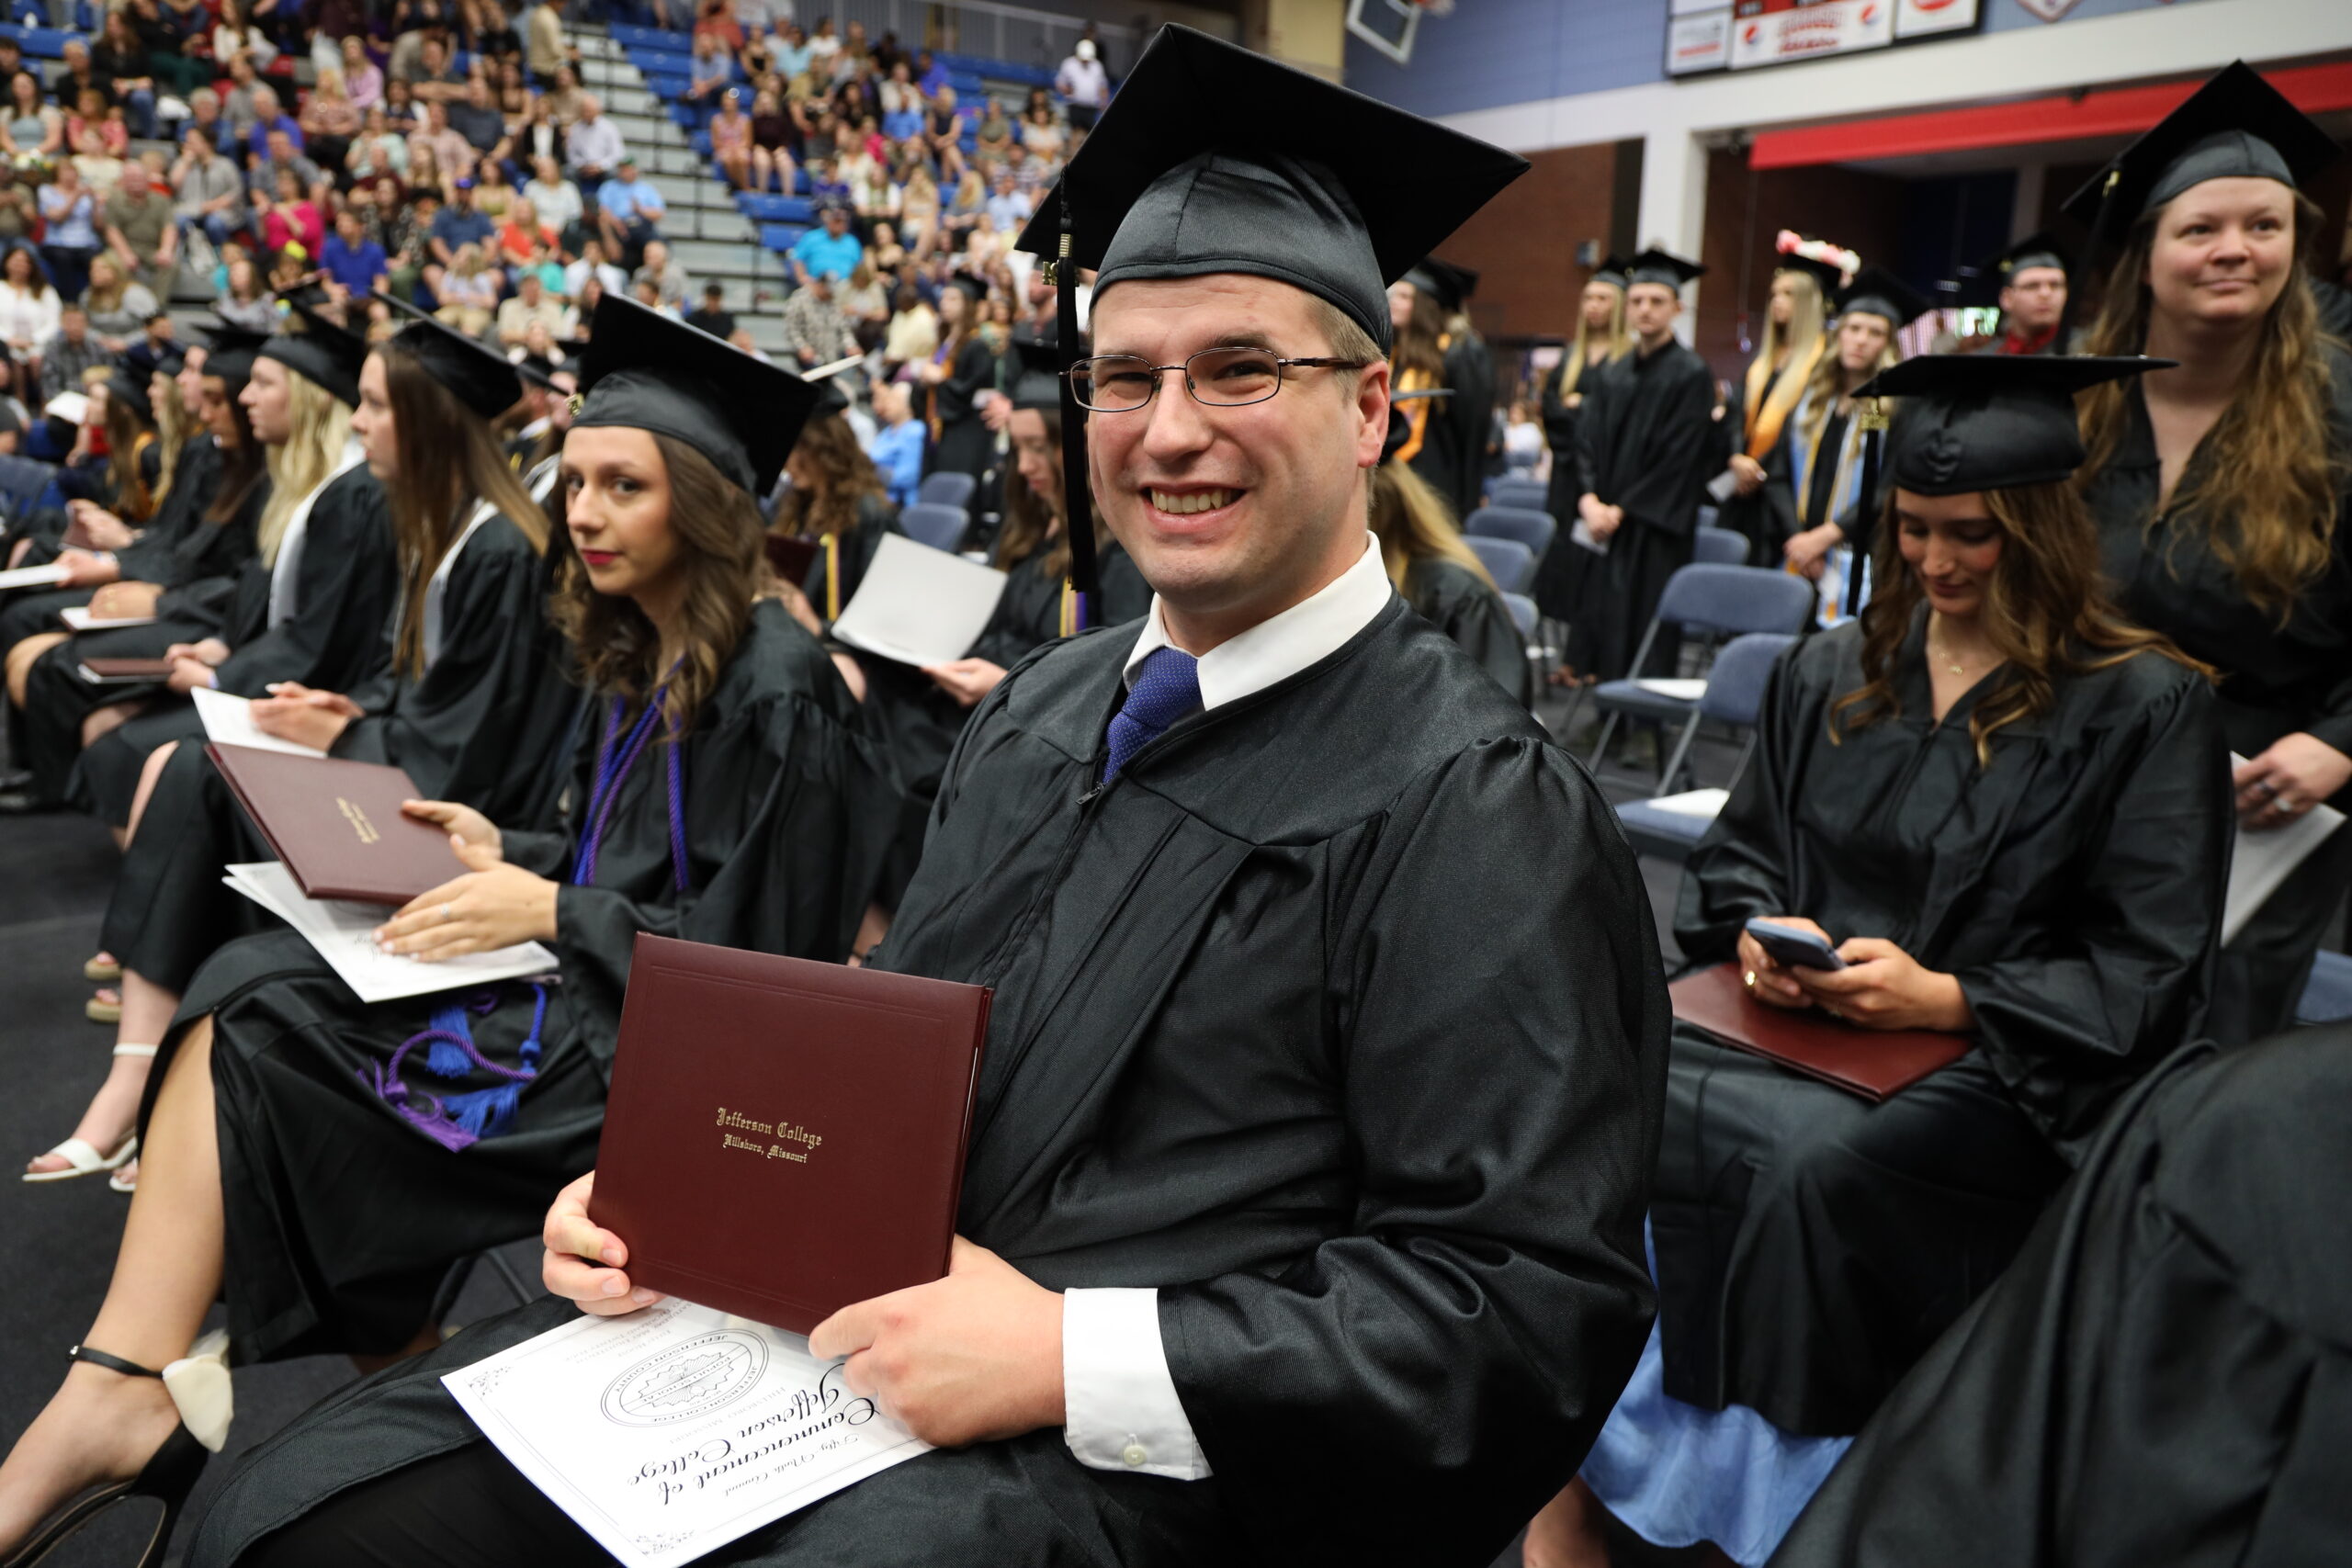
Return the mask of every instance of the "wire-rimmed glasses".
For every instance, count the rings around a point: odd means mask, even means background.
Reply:
[[[1134,412],[1150,404],[1168,371],[1182,371],[1189,395],[1205,406],[1241,407],[1269,400],[1280,390],[1289,368],[1361,369],[1369,362],[1330,357],[1283,358],[1266,349],[1244,346],[1223,346],[1199,351],[1178,365],[1154,366],[1139,355],[1097,355],[1076,362],[1069,373],[1079,404],[1089,412],[1109,413]]]

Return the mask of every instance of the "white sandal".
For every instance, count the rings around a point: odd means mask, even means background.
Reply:
[[[67,1160],[66,1169],[22,1172],[21,1179],[28,1183],[46,1183],[117,1171],[135,1156],[140,1141],[134,1132],[111,1156],[105,1155],[85,1140],[71,1136],[38,1158],[51,1155]],[[112,1053],[118,1056],[153,1058],[159,1048],[151,1044],[118,1044]],[[110,1176],[109,1186],[119,1191],[135,1191],[135,1184],[119,1186]]]

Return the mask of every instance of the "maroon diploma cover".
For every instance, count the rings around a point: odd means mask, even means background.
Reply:
[[[309,897],[399,906],[468,872],[441,827],[403,815],[401,802],[420,797],[417,788],[401,768],[335,759],[308,757],[249,747],[208,742],[207,752],[256,827]]]
[[[175,662],[168,659],[121,658],[87,658],[78,661],[85,678],[103,682],[158,681],[169,678]]]
[[[631,1283],[804,1335],[842,1306],[944,1277],[949,1258],[991,993],[988,988],[638,934],[589,1213],[595,1223],[625,1240]]]
[[[1699,1028],[1724,1044],[1747,1051],[1874,1102],[1881,1102],[1962,1056],[1973,1043],[1968,1036],[1931,1031],[1876,1031],[1843,1022],[1815,1010],[1798,1011],[1770,1007],[1747,993],[1737,964],[1723,964],[1685,976],[1668,987],[1674,1017]]]

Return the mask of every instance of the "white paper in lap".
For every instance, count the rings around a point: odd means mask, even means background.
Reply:
[[[2242,929],[2300,864],[2345,822],[2344,814],[2324,804],[2316,804],[2284,827],[2249,831],[2242,826],[2237,829],[2224,906],[2222,942],[2225,945],[2235,940]],[[2233,752],[2232,768],[2243,766],[2246,759]]]
[[[250,699],[209,689],[197,689],[190,693],[209,741],[310,757],[327,757],[327,751],[269,735],[257,728],[251,716]]]
[[[948,662],[964,657],[985,628],[1004,589],[1007,574],[896,535],[885,535],[854,594],[833,626],[833,633],[842,642],[890,660],[921,667]]]
[[[61,584],[65,581],[69,569],[61,562],[0,570],[0,591]]]
[[[383,953],[377,946],[371,932],[394,912],[383,906],[309,898],[281,862],[229,864],[222,883],[275,914],[305,938],[361,1001],[370,1003],[435,993],[548,973],[559,967],[557,955],[532,942],[428,964],[411,956]]]
[[[928,1452],[930,1448],[846,1388],[840,1363],[814,1359],[804,1337],[673,1299],[618,1318],[582,1317],[442,1378],[456,1401],[514,1467],[628,1568],[675,1568],[889,1467]]]
[[[85,607],[68,607],[59,611],[60,619],[72,631],[76,633],[138,626],[153,624],[157,617],[151,615],[111,617],[96,616]]]

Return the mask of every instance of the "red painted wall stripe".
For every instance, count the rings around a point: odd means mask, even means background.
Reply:
[[[2023,101],[1849,121],[1829,125],[1756,133],[1750,144],[1749,165],[1756,169],[1770,169],[2138,133],[2151,127],[2187,98],[2200,83],[2192,81],[2152,86],[2093,91],[2078,100],[2062,96]],[[2314,114],[2352,107],[2352,63],[2332,63],[2267,72],[2265,77],[2301,109]]]

